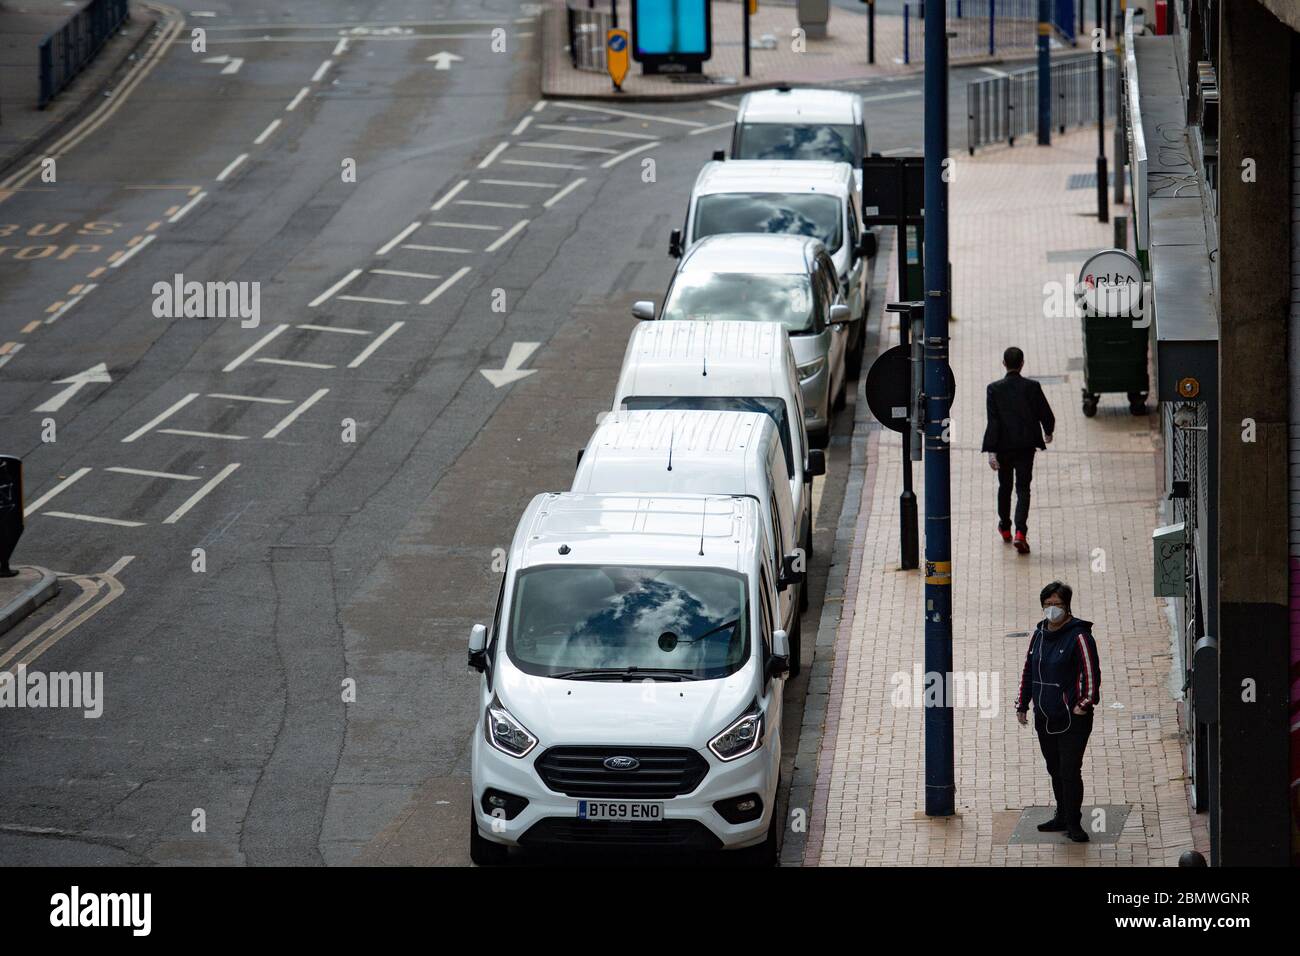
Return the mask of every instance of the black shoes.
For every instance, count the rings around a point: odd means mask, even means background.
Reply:
[[[1080,827],[1076,825],[1068,828],[1066,834],[1071,841],[1078,843],[1085,843],[1090,841],[1088,834]]]
[[[1041,832],[1058,832],[1067,830],[1067,825],[1064,821],[1054,818],[1037,825],[1037,830]]]

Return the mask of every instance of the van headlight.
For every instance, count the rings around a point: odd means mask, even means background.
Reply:
[[[538,739],[512,715],[495,696],[485,711],[485,736],[488,743],[498,750],[512,757],[523,758],[537,745]]]
[[[801,381],[805,381],[815,376],[825,367],[826,361],[825,357],[820,357],[810,362],[796,366]]]
[[[738,718],[708,743],[710,750],[722,761],[730,761],[754,752],[761,746],[764,728],[763,713],[755,702],[748,711]]]

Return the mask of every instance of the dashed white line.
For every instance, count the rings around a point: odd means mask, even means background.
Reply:
[[[382,269],[370,269],[370,273],[420,279],[435,280],[441,279],[443,275],[435,274],[430,274],[398,270]]]
[[[92,283],[85,286],[81,293],[69,299],[44,321],[44,324],[51,324],[57,320],[79,302],[92,290],[98,286]]]
[[[189,393],[153,419],[121,440],[124,443],[129,443],[134,441],[174,414],[199,396],[199,393]]]
[[[739,105],[720,100],[712,99],[714,100],[708,100],[707,103],[716,107],[734,112],[738,109]]]
[[[543,100],[539,100],[532,109],[532,112],[536,113],[540,112],[547,107],[549,101]]]
[[[619,151],[605,147],[587,146],[562,143],[548,143],[533,141],[528,141],[517,144],[522,147],[563,151],[595,153],[607,155],[615,155]]]
[[[501,142],[489,152],[477,166],[478,169],[484,169],[491,165],[501,153],[511,145],[507,142]]]
[[[261,145],[276,131],[281,124],[281,119],[277,118],[270,123],[254,140],[254,145]]]
[[[329,388],[323,388],[316,391],[263,436],[264,439],[272,439],[276,437],[312,406],[315,404],[329,392]]]
[[[469,267],[462,267],[445,280],[419,303],[422,305],[429,305],[434,301],[444,292],[464,276],[471,271]]]
[[[512,135],[520,135],[532,123],[533,117],[529,115],[523,118],[512,131]]]
[[[327,59],[322,62],[313,75],[311,79],[312,82],[319,82],[333,65],[333,60]]]
[[[325,326],[304,323],[296,326],[297,328],[312,331],[345,334],[368,336],[372,334],[370,331],[362,329],[355,329],[343,327]],[[289,404],[288,400],[275,400],[278,402]]]
[[[116,269],[120,267],[152,242],[156,238],[156,234],[149,234],[140,242],[131,248],[123,255],[117,259],[111,264],[110,268]]]
[[[405,301],[374,297],[346,295],[339,295],[338,299],[344,301],[362,302],[362,303],[397,306],[404,306],[410,303]]]
[[[293,404],[292,400],[266,397],[260,396],[251,396],[228,393],[207,393],[207,397],[213,398],[258,403],[284,405]]]
[[[309,94],[310,87],[302,87],[286,107],[286,111],[294,111],[304,98]]]
[[[607,130],[589,129],[560,124],[545,124],[539,123],[536,128],[569,133],[604,136],[625,139],[652,140],[660,138],[655,135],[614,130]]]
[[[558,163],[554,163],[539,161],[517,160],[508,159],[501,161],[505,164],[518,166],[535,167],[554,169],[581,170],[587,168],[581,165]]]
[[[660,145],[659,141],[654,141],[628,150],[602,163],[600,168],[611,168],[626,159],[632,156],[648,150]]]
[[[556,104],[565,109],[572,109],[583,110],[634,119],[667,123],[690,127],[698,127],[706,125],[702,122],[649,114],[639,113],[611,108],[571,102],[564,102]]]
[[[309,308],[313,308],[317,307],[326,301],[356,278],[363,270],[359,268],[354,269],[338,282],[309,303]]]
[[[377,256],[385,256],[421,226],[421,222],[417,221],[412,223],[391,240],[383,245],[375,254]],[[359,273],[362,270],[355,270]]]
[[[877,96],[863,97],[860,101],[867,103],[904,98],[922,96],[923,90],[917,89],[886,94],[882,94]]]
[[[458,254],[469,254],[471,250],[463,248],[421,244],[406,244],[401,247],[417,251],[442,252]]]
[[[552,196],[543,203],[544,208],[550,208],[587,181],[585,177],[579,177]]]
[[[528,225],[529,220],[525,219],[519,221],[513,226],[489,245],[484,251],[489,253],[497,251],[503,245],[520,232]]]
[[[104,469],[110,472],[140,476],[186,481],[199,480],[200,476],[122,467],[114,466]]]
[[[217,433],[193,430],[164,428],[158,430],[160,434],[168,434],[177,436],[215,439],[239,441],[240,440],[246,440],[248,436],[224,433]]]
[[[340,38],[331,54],[334,56],[339,56],[348,50],[348,38],[344,37],[345,38]]]
[[[289,327],[288,324],[280,324],[251,346],[223,369],[224,372],[230,372],[237,368],[258,351]]]
[[[452,228],[457,228],[498,232],[502,227],[482,224],[442,221],[430,221],[429,227]]]
[[[730,128],[734,125],[732,121],[729,121],[713,125],[702,127],[698,129],[691,130],[688,135],[694,136]]]
[[[525,203],[517,203],[477,200],[456,200],[454,204],[480,207],[514,209],[526,209],[530,206]]]
[[[261,363],[288,366],[288,367],[307,368],[321,370],[326,370],[333,369],[335,366],[331,364],[310,362],[295,360],[262,357],[254,360]]]
[[[0,368],[13,358],[16,353],[24,347],[22,343],[5,343],[8,347],[0,352]]]
[[[83,467],[72,473],[35,501],[25,507],[24,516],[30,516],[39,510],[43,505],[91,471],[91,467]]]
[[[219,473],[215,475],[170,515],[162,523],[175,523],[197,504],[221,482],[240,466],[239,463],[231,463],[224,467]]]
[[[249,154],[245,153],[240,155],[221,171],[215,179],[219,182],[224,182],[241,164],[247,160]]]
[[[483,178],[477,181],[484,184],[523,187],[534,188],[554,188],[560,184],[553,183],[536,182],[512,180],[489,178]]]
[[[430,207],[430,211],[439,211],[452,199],[469,184],[469,180],[461,180]]]
[[[207,196],[206,191],[201,191],[192,199],[168,219],[168,222],[174,224],[178,222],[192,209]]]
[[[143,527],[143,522],[138,522],[90,515],[57,511],[46,511],[44,515],[49,516],[94,523],[125,527]]]
[[[399,322],[394,323],[373,341],[348,364],[347,368],[357,368],[365,361],[382,345],[403,326],[404,322]]]

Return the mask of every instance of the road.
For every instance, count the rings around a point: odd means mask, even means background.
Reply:
[[[352,3],[219,3],[175,21],[111,116],[58,159],[55,183],[33,176],[0,192],[0,435],[26,466],[27,532],[14,559],[66,574],[63,596],[0,640],[0,667],[104,674],[103,716],[91,720],[72,710],[0,710],[0,862],[8,864],[230,864],[467,863],[468,738],[477,714],[464,648],[471,623],[489,620],[499,581],[492,563],[533,494],[568,486],[575,455],[609,401],[636,299],[660,295],[673,269],[665,248],[700,163],[724,145],[735,98],[653,107],[538,102],[536,8],[502,1]],[[873,110],[873,148],[902,153],[920,144],[919,78],[862,89]],[[168,317],[165,289],[179,282],[257,283],[258,319]],[[819,492],[812,635],[842,496],[849,415],[843,418]],[[191,50],[192,28],[207,30],[207,51]],[[483,369],[527,372],[494,384]]]

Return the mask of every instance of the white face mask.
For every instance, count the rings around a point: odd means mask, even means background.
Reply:
[[[1065,618],[1065,610],[1059,606],[1053,605],[1045,607],[1045,614],[1048,621],[1053,624],[1057,624]]]

